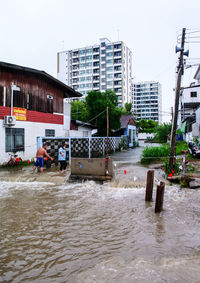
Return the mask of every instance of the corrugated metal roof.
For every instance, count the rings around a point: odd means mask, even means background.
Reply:
[[[123,129],[127,128],[128,125],[131,118],[133,118],[134,121],[134,119],[132,115],[122,115],[120,119],[121,124],[121,128]]]
[[[53,82],[65,92],[67,92],[66,93],[65,97],[67,98],[69,94],[70,96],[71,97],[82,97],[82,94],[76,91],[59,80],[50,75],[44,71],[31,68],[22,66],[9,63],[0,61],[0,67],[8,69],[17,70],[27,72],[38,75],[52,82]]]

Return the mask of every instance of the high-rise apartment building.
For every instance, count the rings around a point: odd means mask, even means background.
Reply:
[[[83,94],[83,99],[89,91],[94,90],[103,92],[106,90],[114,90],[118,98],[119,106],[123,106],[127,102],[132,102],[132,54],[128,47],[121,41],[115,42],[111,42],[106,38],[100,39],[100,44],[82,48],[59,52],[57,55],[57,78],[75,90]]]
[[[147,82],[142,82],[134,83],[134,90],[133,94],[134,106],[133,108],[136,115],[136,119],[138,120],[145,119],[151,119],[158,122],[160,125],[161,123],[161,110],[162,106],[161,99],[161,85],[159,82],[151,81],[145,81]]]

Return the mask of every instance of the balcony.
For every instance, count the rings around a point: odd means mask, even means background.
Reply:
[[[72,58],[78,57],[79,55],[79,51],[73,51],[72,54]]]
[[[120,44],[114,44],[114,50],[118,50],[119,48],[119,51],[122,47],[122,45]]]

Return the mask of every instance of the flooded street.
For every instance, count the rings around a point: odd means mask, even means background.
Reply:
[[[115,182],[100,185],[92,181],[83,183],[66,183],[65,178],[54,172],[45,172],[43,176],[33,181],[34,175],[30,175],[26,180],[22,178],[16,180],[17,172],[12,180],[8,180],[8,174],[1,175],[0,194],[0,282],[153,282],[199,282],[200,273],[199,269],[200,263],[200,190],[179,189],[175,186],[166,186],[164,206],[164,212],[154,215],[154,203],[145,204],[144,199],[145,191],[144,187],[137,188],[120,186],[119,181],[115,187]]]

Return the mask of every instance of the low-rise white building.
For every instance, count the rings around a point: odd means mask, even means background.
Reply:
[[[182,90],[180,96],[179,105],[178,120],[177,124],[179,129],[181,129],[184,123],[186,124],[185,140],[188,141],[194,138],[199,136],[198,132],[199,132],[198,128],[200,124],[200,114],[199,110],[200,104],[200,66],[199,66],[194,77],[195,81],[190,84],[190,86],[182,88]]]
[[[0,138],[0,165],[9,161],[9,154],[15,153],[24,160],[32,159],[36,155],[38,137],[42,136],[49,137],[65,137],[70,130],[70,103],[65,100],[74,97],[81,97],[81,94],[61,82],[43,71],[41,71],[4,62],[0,62]]]

